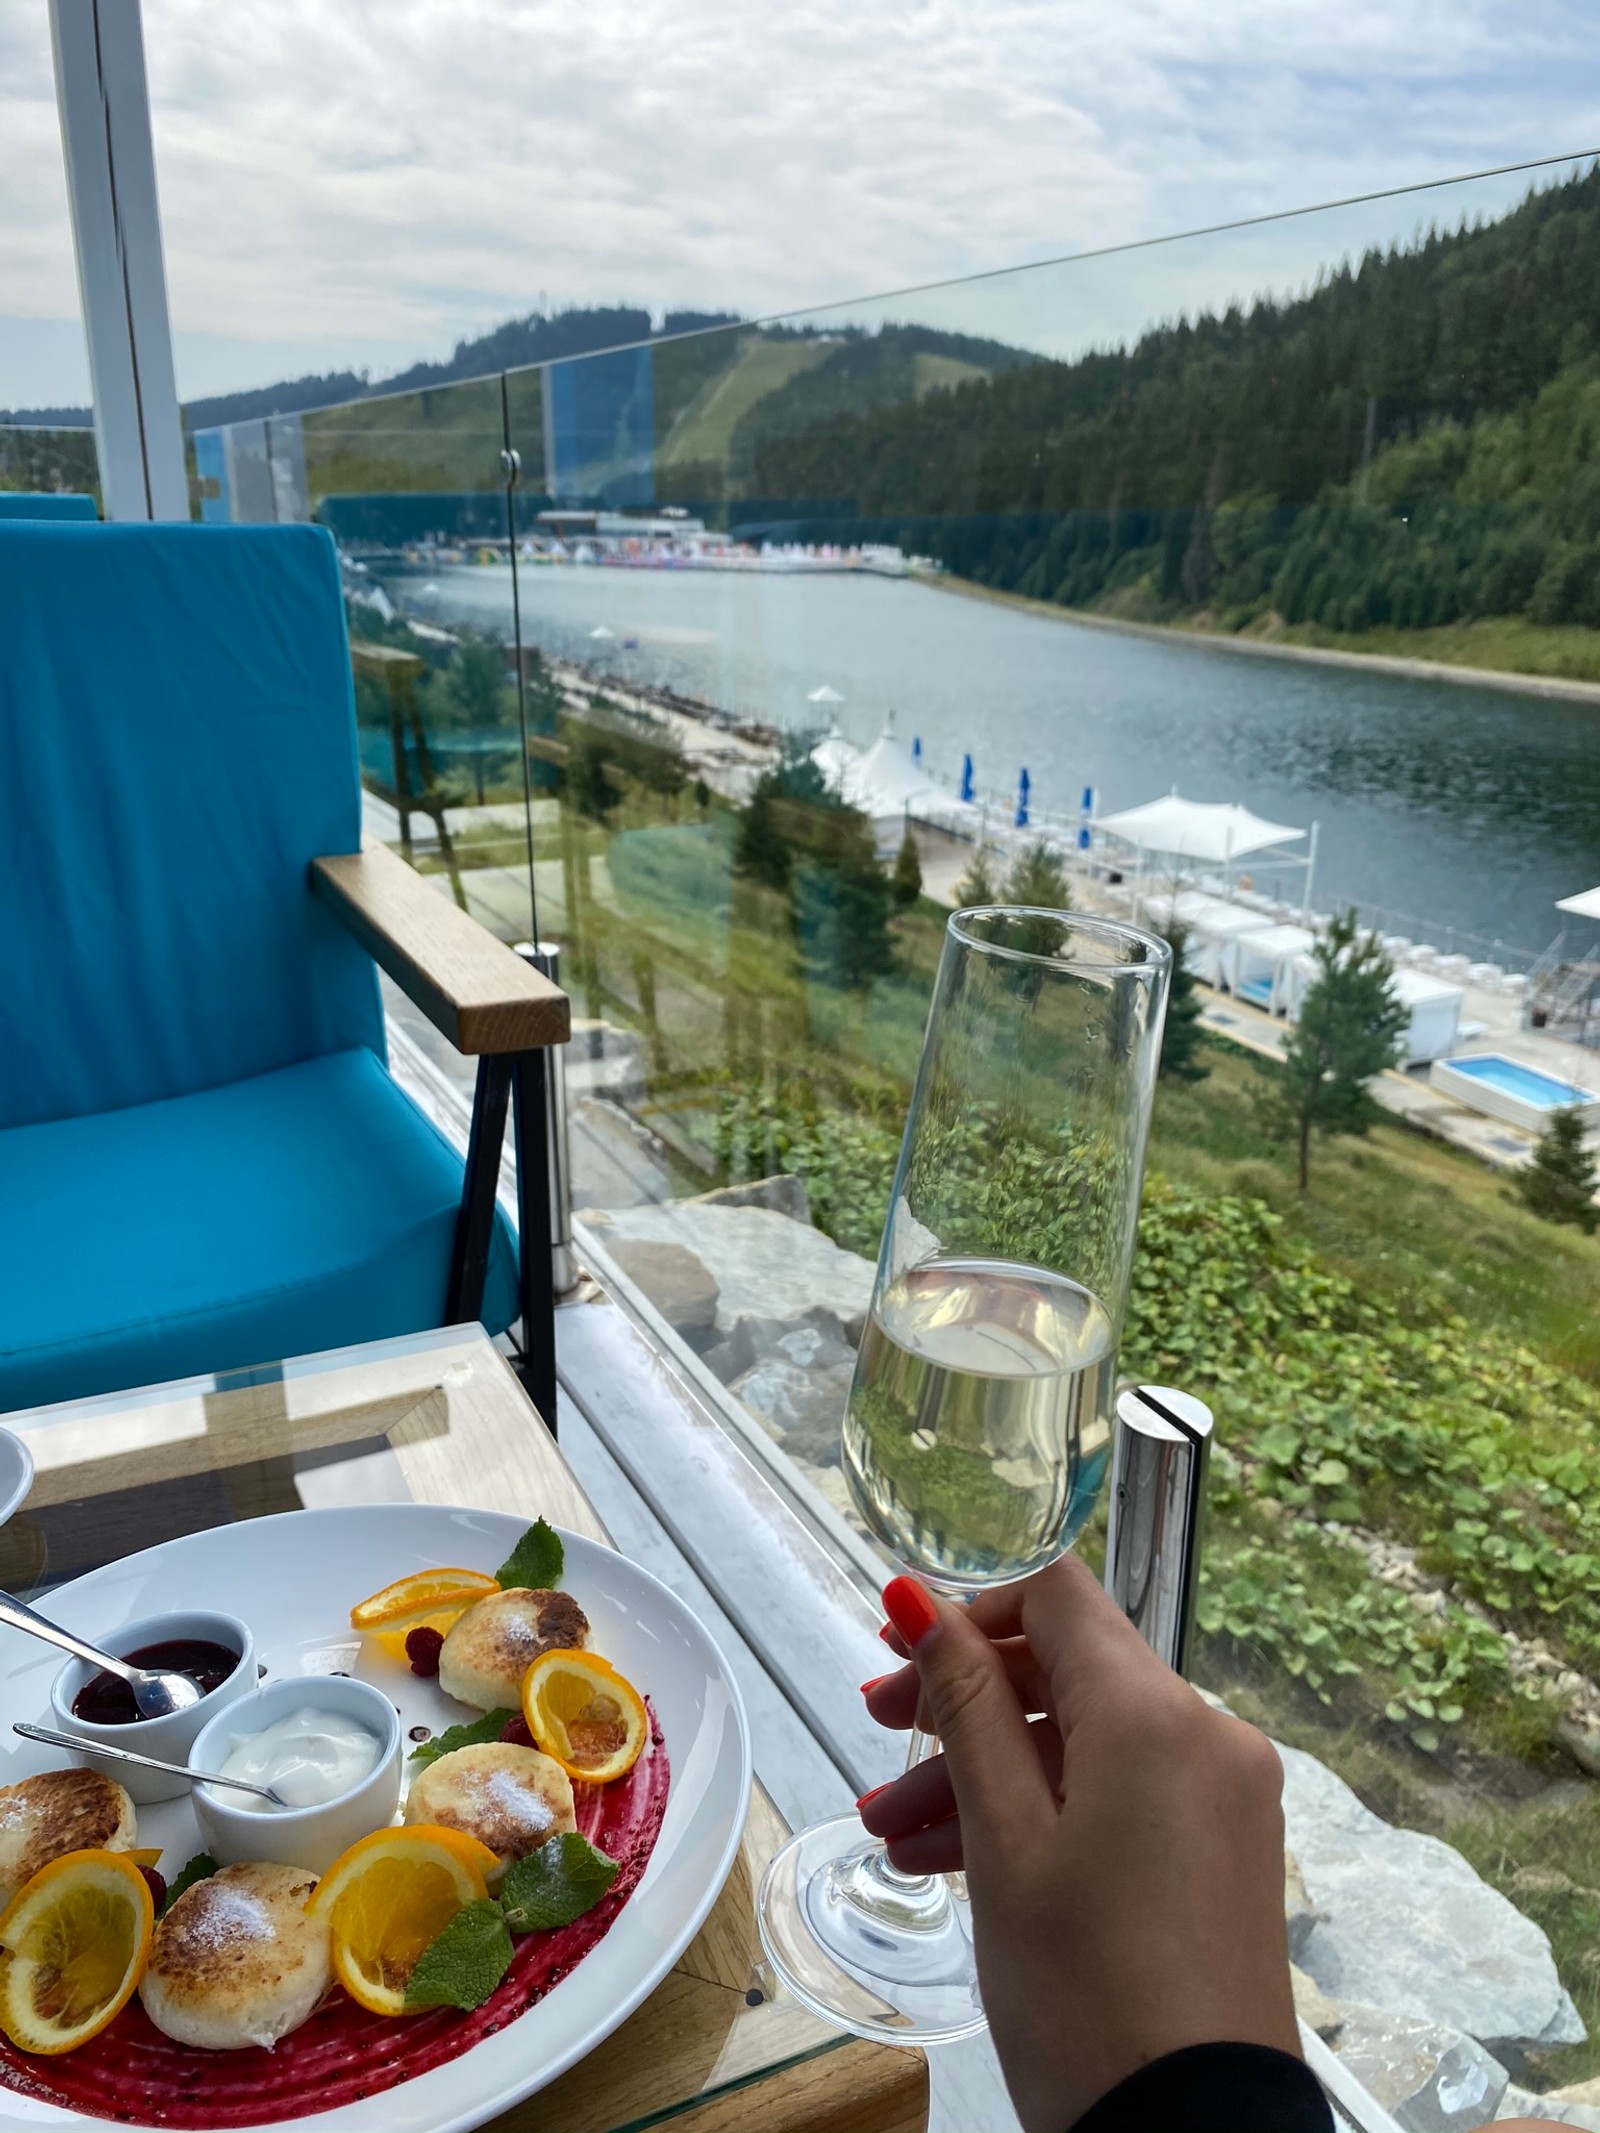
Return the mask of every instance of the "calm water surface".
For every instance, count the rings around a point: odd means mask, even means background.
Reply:
[[[1600,882],[1600,707],[1233,654],[1074,625],[912,582],[838,576],[812,578],[523,565],[519,575],[524,633],[554,656],[590,662],[630,681],[665,683],[776,724],[800,728],[831,715],[806,700],[824,682],[845,698],[833,711],[852,740],[867,745],[891,713],[902,739],[920,735],[930,767],[954,775],[970,749],[980,785],[1009,793],[1026,764],[1036,806],[1075,811],[1083,784],[1098,786],[1103,811],[1138,804],[1177,786],[1188,798],[1241,801],[1278,822],[1322,825],[1314,900],[1321,909],[1347,898],[1538,951],[1558,929],[1554,900]],[[429,596],[406,584],[417,612],[499,626],[510,622],[510,570],[497,566],[441,572]],[[1297,875],[1282,874],[1285,894],[1298,894]]]

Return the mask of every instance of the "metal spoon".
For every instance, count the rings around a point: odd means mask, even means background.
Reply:
[[[168,1762],[135,1752],[87,1741],[79,1737],[22,1722],[13,1722],[12,1731],[30,1740],[87,1753],[97,1758],[106,1758],[186,1778],[191,1782],[227,1786],[254,1794],[284,1810],[292,1805],[273,1788],[236,1778],[196,1770],[188,1766]]]
[[[8,1594],[0,1593],[0,1625],[9,1626],[54,1644],[123,1679],[129,1685],[140,1716],[147,1719],[167,1716],[195,1705],[204,1693],[196,1682],[182,1673],[143,1669],[123,1659],[101,1651],[69,1631],[38,1614]]]

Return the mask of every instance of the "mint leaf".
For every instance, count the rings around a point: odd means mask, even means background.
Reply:
[[[474,1721],[457,1724],[412,1749],[407,1761],[420,1768],[426,1767],[441,1757],[468,1746],[496,1742],[507,1725],[517,1714],[505,1708],[488,1713]]]
[[[191,1887],[219,1872],[218,1862],[209,1854],[203,1852],[190,1858],[171,1885],[160,1915],[164,1918],[177,1900]]]
[[[523,1588],[538,1590],[554,1589],[559,1583],[564,1565],[563,1544],[554,1529],[541,1517],[519,1540],[510,1557],[497,1574],[498,1582],[502,1589]]]
[[[546,1841],[541,1847],[512,1866],[501,1884],[500,1901],[507,1924],[518,1935],[565,1926],[589,1910],[608,1892],[619,1871],[618,1863],[593,1846],[583,1835],[567,1831]]]
[[[473,2010],[491,1996],[513,1958],[511,1939],[499,1906],[489,1899],[477,1899],[462,1907],[420,1956],[407,1983],[405,2003],[408,2010],[444,2006]]]

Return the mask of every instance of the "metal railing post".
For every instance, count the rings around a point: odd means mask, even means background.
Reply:
[[[564,1295],[576,1285],[577,1273],[572,1234],[571,1163],[565,1071],[566,1047],[556,1046],[546,1053],[545,1078],[550,1205],[551,1275],[553,1294]],[[555,985],[561,985],[559,943],[517,943],[515,951]]]
[[[1186,1673],[1194,1617],[1202,1542],[1202,1520],[1213,1420],[1209,1409],[1193,1395],[1165,1387],[1142,1386],[1125,1389],[1117,1398],[1104,1585],[1148,1644],[1178,1673]]]

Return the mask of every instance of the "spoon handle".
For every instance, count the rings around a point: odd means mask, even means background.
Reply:
[[[0,1592],[0,1625],[9,1626],[52,1643],[87,1661],[130,1681],[142,1677],[140,1669],[121,1659],[103,1652],[58,1624],[50,1621],[8,1594]]]
[[[139,1753],[84,1740],[66,1733],[22,1722],[13,1722],[12,1731],[32,1741],[92,1754],[96,1759],[105,1758],[187,1778],[191,1781],[230,1787],[252,1793],[282,1807],[285,1803],[272,1788],[236,1778],[196,1770],[188,1766],[164,1761]]]

